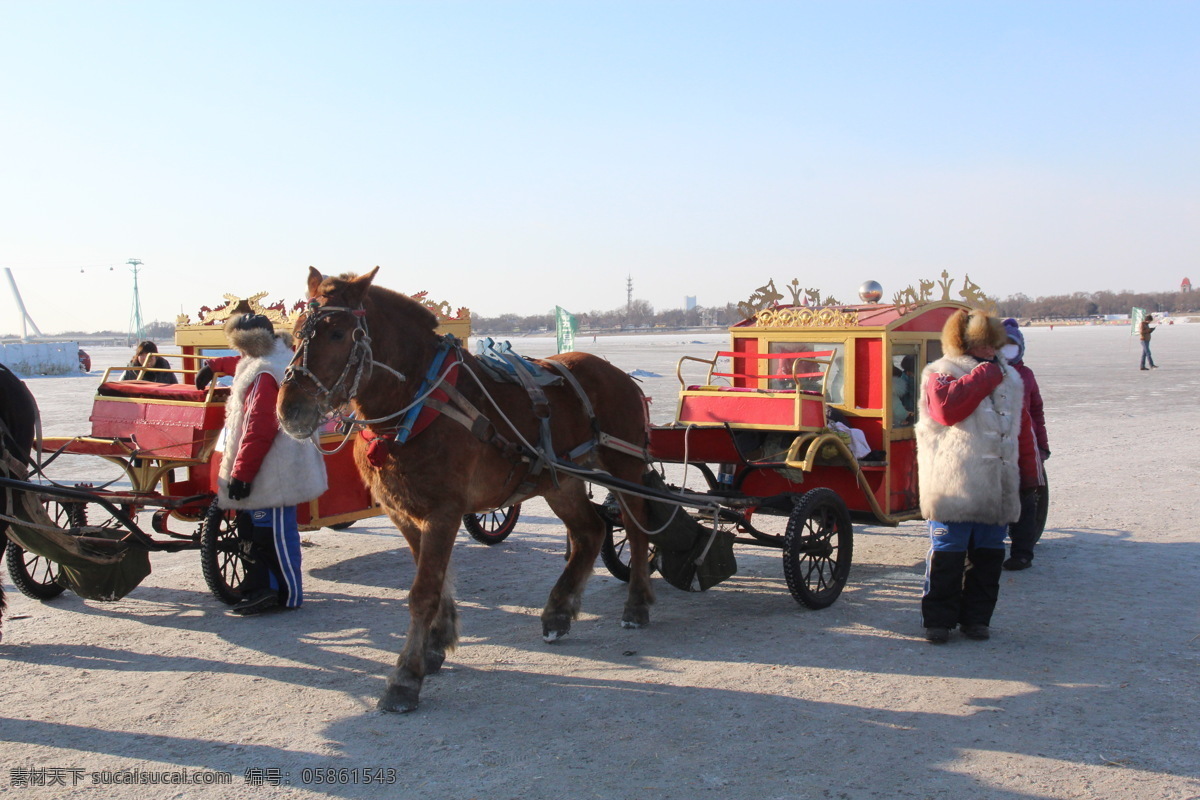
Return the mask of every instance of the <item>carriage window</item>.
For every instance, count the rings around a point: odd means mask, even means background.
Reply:
[[[920,346],[916,344],[911,345],[897,345],[893,348],[891,376],[892,425],[899,427],[911,425],[915,419],[917,406],[917,384],[920,372],[918,368]]]
[[[801,377],[798,381],[798,388],[804,391],[822,392],[824,386],[827,402],[837,404],[843,403],[844,363],[843,359],[844,343],[804,342],[770,342],[768,353],[791,353],[834,352],[831,364],[828,356],[821,357],[821,361],[805,360],[801,354],[794,359],[771,360],[770,373],[775,374],[793,373],[799,375],[810,374],[810,377]],[[785,391],[797,388],[796,383],[789,379],[770,379],[767,388],[776,391]],[[829,375],[825,376],[827,366]]]

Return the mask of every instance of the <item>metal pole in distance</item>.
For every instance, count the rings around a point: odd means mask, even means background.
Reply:
[[[28,327],[32,327],[34,332],[37,337],[43,337],[43,335],[29,314],[24,303],[10,268],[5,268],[5,272],[15,300],[21,315],[22,333],[21,337],[22,341],[28,341]]]
[[[143,263],[140,259],[132,258],[126,262],[132,266],[133,282],[133,299],[130,324],[130,336],[134,341],[127,343],[139,342],[146,337],[141,311],[138,284],[138,272]]]

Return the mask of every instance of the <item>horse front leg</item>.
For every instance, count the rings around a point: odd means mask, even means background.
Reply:
[[[639,628],[648,624],[650,619],[649,607],[656,601],[650,578],[649,565],[649,542],[645,533],[646,516],[644,499],[628,495],[621,495],[621,503],[630,555],[630,577],[627,596],[621,623],[624,628]]]
[[[572,620],[576,618],[581,608],[583,592],[601,547],[605,531],[604,522],[588,498],[582,483],[574,482],[560,491],[544,496],[552,510],[564,523],[567,528],[569,541],[567,564],[551,592],[541,617],[543,626],[543,639],[548,642],[554,642],[569,633]]]
[[[376,706],[384,711],[407,712],[417,709],[425,676],[440,669],[447,653],[455,648],[458,640],[458,616],[448,575],[450,558],[458,526],[456,517],[453,523],[440,522],[436,527],[428,527],[421,533],[417,559],[417,573],[409,593],[410,622],[405,645],[387,679],[387,688]]]

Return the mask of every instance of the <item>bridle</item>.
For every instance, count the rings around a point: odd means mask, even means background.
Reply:
[[[350,384],[345,396],[347,401],[356,397],[361,381],[374,365],[380,367],[394,375],[400,381],[408,380],[404,374],[373,358],[365,310],[361,305],[357,308],[322,305],[316,299],[312,299],[303,325],[297,334],[298,344],[294,355],[285,372],[283,384],[294,383],[298,377],[307,377],[312,383],[316,390],[303,389],[313,396],[322,408],[328,409],[331,404],[329,399],[345,388],[349,378]],[[332,386],[328,387],[308,368],[308,348],[316,334],[318,321],[342,313],[353,315],[355,322],[355,327],[351,334],[353,345],[342,372]]]

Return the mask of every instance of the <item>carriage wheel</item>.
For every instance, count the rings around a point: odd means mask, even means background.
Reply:
[[[499,509],[479,514],[467,514],[462,517],[463,524],[470,536],[479,542],[489,546],[501,543],[514,529],[519,516],[521,505],[518,503],[503,509]]]
[[[623,582],[629,582],[631,575],[629,542],[616,500],[610,493],[601,507],[600,512],[605,521],[606,531],[600,554],[602,562],[612,575]],[[656,549],[652,543],[649,548],[649,573],[657,571],[658,559]]]
[[[53,561],[25,550],[12,541],[8,541],[5,556],[10,577],[17,588],[28,597],[40,600],[50,600],[65,591],[65,587],[55,581],[60,571],[58,565]],[[84,524],[83,506],[79,503],[65,503],[49,499],[45,503],[47,512],[57,527],[65,529]]]
[[[31,598],[41,600],[49,600],[61,594],[66,589],[55,581],[59,571],[56,563],[25,550],[12,541],[8,541],[5,554],[9,574],[13,583],[22,593]]]
[[[203,575],[207,585],[217,599],[232,606],[244,598],[241,589],[246,577],[245,553],[236,526],[237,511],[220,509],[215,500],[210,506],[200,526],[201,562]]]
[[[817,488],[804,494],[790,516],[784,538],[784,573],[790,591],[798,603],[815,610],[827,607],[835,601],[843,589],[848,578],[852,559],[853,539],[852,525],[846,505],[835,492],[827,488]]]

